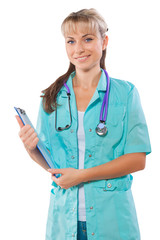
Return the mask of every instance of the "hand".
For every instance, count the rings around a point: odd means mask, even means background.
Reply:
[[[61,169],[48,169],[48,171],[52,174],[51,179],[58,185],[62,188],[67,189],[73,186],[80,184],[80,183],[84,181],[82,180],[83,172],[84,169],[65,168]],[[61,176],[57,178],[53,175],[56,174],[61,174]]]
[[[19,136],[21,139],[26,149],[33,150],[35,149],[37,144],[39,140],[37,136],[37,134],[32,127],[28,124],[24,125],[19,116],[17,115],[15,116],[17,120],[20,127]]]

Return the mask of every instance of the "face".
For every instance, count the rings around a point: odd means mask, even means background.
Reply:
[[[86,28],[82,27],[82,25],[77,24],[76,26],[76,30],[75,32],[71,32],[65,35],[65,42],[67,54],[69,59],[72,64],[74,64],[76,69],[87,70],[88,70],[96,66],[96,65],[100,67],[100,60],[102,56],[102,52],[106,47],[108,43],[108,39],[107,35],[103,40],[101,37],[99,33],[95,33],[91,31],[90,31]]]

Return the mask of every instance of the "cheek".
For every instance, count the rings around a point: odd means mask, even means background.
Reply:
[[[69,59],[70,59],[73,53],[73,49],[72,49],[68,47],[66,47],[66,52]]]
[[[100,45],[98,45],[94,47],[93,52],[94,50],[94,55],[99,58],[101,58],[102,54],[102,46]]]
[[[89,46],[88,45],[88,49],[89,49],[95,54],[93,55],[97,55],[101,56],[102,54],[102,43],[99,41],[97,41],[97,42]]]
[[[98,42],[95,46],[95,51],[98,53],[102,53],[102,46],[101,42]]]

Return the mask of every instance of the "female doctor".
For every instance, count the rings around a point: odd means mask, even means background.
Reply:
[[[140,240],[140,235],[136,212],[131,190],[132,181],[133,177],[130,173],[145,169],[146,155],[150,153],[151,149],[148,131],[138,92],[135,86],[130,82],[109,77],[105,65],[106,48],[108,43],[107,25],[101,15],[94,9],[84,9],[77,12],[72,13],[62,22],[62,32],[64,36],[66,49],[70,63],[68,71],[57,79],[53,84],[43,91],[39,112],[37,124],[37,132],[39,136],[45,144],[49,151],[53,160],[56,164],[58,169],[50,169],[53,187],[51,192],[46,233],[46,240],[123,240]],[[19,135],[23,143],[31,158],[41,165],[44,169],[48,169],[48,165],[44,163],[43,159],[36,147],[38,140],[37,135],[29,125],[24,126],[17,115],[16,117],[21,129]]]

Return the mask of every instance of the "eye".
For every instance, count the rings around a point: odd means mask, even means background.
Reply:
[[[88,38],[84,40],[87,42],[89,42],[93,40],[92,38]]]
[[[75,42],[73,40],[69,40],[68,42],[67,40],[67,43],[72,44]]]

